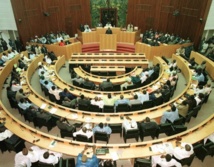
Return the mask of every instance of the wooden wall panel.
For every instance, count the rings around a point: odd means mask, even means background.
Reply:
[[[11,0],[12,5],[19,34],[20,37],[23,42],[24,43],[30,39],[30,37],[34,37],[36,35],[40,36],[49,32],[66,31],[70,36],[74,36],[81,23],[85,24],[86,23],[91,24],[90,7],[90,0],[41,0],[37,1],[33,0]],[[48,13],[50,15],[45,17],[44,12]]]
[[[196,47],[199,43],[200,39],[202,35],[210,5],[212,0],[154,0],[128,0],[128,9],[127,24],[131,22],[132,23],[140,28],[144,33],[148,29],[152,28],[152,29],[164,32],[172,33],[177,34],[184,38],[190,37],[191,40],[194,41]],[[178,15],[176,16],[172,15],[178,10]],[[199,21],[201,17],[204,21]]]

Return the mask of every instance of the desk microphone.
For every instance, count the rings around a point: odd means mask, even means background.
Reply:
[[[39,139],[35,140],[33,140],[33,143],[39,142],[41,140]]]
[[[22,128],[21,124],[20,126],[19,126],[22,131],[24,131]]]

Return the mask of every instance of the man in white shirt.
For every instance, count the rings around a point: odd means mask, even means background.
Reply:
[[[73,133],[73,136],[76,137],[76,135],[80,135],[79,134],[87,136],[88,139],[92,137],[93,136],[93,132],[91,128],[91,126],[88,122],[85,126],[84,124],[84,127],[78,131]]]
[[[128,117],[127,116],[122,125],[122,126],[126,131],[132,129],[138,129],[138,127],[136,121],[131,119]]]
[[[60,98],[59,93],[63,91],[59,89],[54,86],[52,86],[50,90],[49,88],[49,93],[54,95],[56,99],[56,100],[60,100]]]
[[[138,97],[138,101],[139,99],[141,103],[142,103],[143,105],[144,101],[148,101],[149,99],[149,93],[145,90],[143,90],[143,93],[138,92],[136,93]]]
[[[2,141],[6,139],[6,138],[10,138],[13,134],[13,133],[4,127],[4,124],[6,123],[0,123],[0,141]]]
[[[15,167],[31,167],[31,165],[32,165],[29,157],[27,156],[28,152],[27,148],[24,148],[23,150],[15,155]]]
[[[152,156],[152,167],[156,167],[157,164],[162,167],[171,167],[173,166],[178,167],[182,167],[182,165],[174,159],[172,158],[170,154],[165,154],[167,155],[156,156]]]
[[[186,143],[176,142],[176,147],[173,152],[173,155],[176,159],[181,160],[185,158],[187,158],[191,156],[194,152],[193,150],[193,146],[190,144]]]
[[[99,106],[100,109],[103,109],[104,104],[103,99],[102,101],[100,97],[99,99],[97,95],[95,98],[91,100],[91,104],[94,105]]]
[[[47,152],[44,152],[41,156],[40,154],[39,161],[47,164],[53,164],[54,165],[58,163],[60,158],[61,156],[62,158],[62,154],[60,153],[58,153],[46,151]]]
[[[126,82],[121,85],[120,86],[121,91],[123,91],[124,88],[128,88],[126,87],[129,86],[133,85],[132,80],[130,75],[129,78],[128,76],[125,80],[125,81]]]

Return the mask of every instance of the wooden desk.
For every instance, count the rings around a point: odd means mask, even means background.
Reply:
[[[104,66],[119,66],[121,65],[127,67],[133,67],[140,66],[142,68],[147,68],[149,64],[148,60],[144,59],[71,59],[70,61],[69,59],[69,64],[78,65],[83,64]]]
[[[115,34],[100,34],[100,43],[99,50],[102,51],[116,51],[117,49],[117,35]]]
[[[123,144],[108,144],[88,143],[84,143],[65,139],[48,134],[34,129],[20,121],[11,114],[4,106],[0,101],[0,105],[4,108],[0,112],[0,117],[6,118],[6,123],[5,125],[9,130],[28,142],[43,148],[53,151],[62,153],[66,155],[77,156],[84,148],[86,144],[90,147],[95,144],[97,148],[104,147],[109,148],[109,152],[117,152],[119,155],[119,159],[132,159],[142,157],[149,157],[155,155],[162,154],[160,153],[155,153],[149,150],[150,146],[156,143],[171,142],[174,147],[175,145],[177,137],[181,137],[184,142],[193,144],[202,140],[214,132],[213,126],[214,120],[214,115],[212,115],[207,119],[201,123],[194,127],[184,132],[172,136],[159,139],[142,142],[138,142]],[[105,155],[98,156],[99,159],[111,159],[110,153]],[[58,143],[53,147],[50,147],[50,143],[54,140]],[[38,142],[33,142],[33,141],[40,139]],[[70,151],[74,149],[76,151]]]
[[[71,55],[71,59],[98,59],[102,58],[109,59],[146,59],[146,58],[145,54],[129,53],[74,53]]]
[[[173,55],[172,54],[176,52],[176,48],[177,49],[183,46],[185,47],[193,44],[191,43],[180,44],[170,45],[164,44],[160,46],[151,46],[147,44],[140,42],[136,42],[135,47],[135,53],[143,53],[145,54],[147,59],[152,60],[154,56],[164,56],[168,58],[169,58]]]
[[[98,66],[91,66],[90,71],[93,72],[116,72],[117,75],[121,75],[125,73],[125,66],[102,66],[104,67]]]
[[[124,43],[135,44],[136,41],[140,40],[140,32],[141,30],[136,31],[132,32],[122,31],[120,28],[116,27],[112,27],[111,29],[113,33],[117,35],[117,42]],[[79,30],[77,30],[78,35],[78,39],[84,44],[94,43],[98,43],[100,42],[100,38],[98,37],[102,34],[106,34],[105,33],[107,29],[108,28],[99,28],[101,27],[97,28],[96,29],[95,31],[87,32],[82,32]]]
[[[59,44],[58,43],[52,44],[44,44],[45,46],[48,50],[49,52],[52,51],[57,55],[55,56],[64,55],[65,55],[67,60],[70,59],[70,55],[74,53],[81,53],[82,51],[82,46],[81,42],[78,41],[74,38],[69,38],[71,39],[67,39],[72,42],[71,44],[63,46],[59,46]],[[42,46],[43,44],[33,43],[29,43],[32,44]]]
[[[194,57],[197,64],[200,64],[204,61],[206,61],[206,70],[209,74],[213,81],[214,79],[214,62],[206,57],[197,52],[193,51],[192,50],[190,57],[190,58]]]

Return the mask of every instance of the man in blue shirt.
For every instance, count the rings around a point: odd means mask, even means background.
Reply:
[[[103,125],[103,123],[99,123],[99,125],[95,126],[93,129],[93,133],[98,132],[104,132],[108,134],[109,135],[110,135],[112,131],[110,127],[108,125],[106,126]]]
[[[88,158],[85,154],[84,156],[85,151],[89,148],[88,147],[86,144],[84,150],[80,153],[79,154],[77,158],[77,160],[76,167],[97,167],[99,166],[99,162],[97,156],[96,158],[95,151],[96,147],[94,145],[93,148],[93,154],[92,158]]]
[[[179,116],[178,110],[173,104],[171,107],[171,111],[167,111],[163,113],[163,115],[161,119],[161,123],[165,123],[168,119],[172,124],[177,118],[178,120]]]

